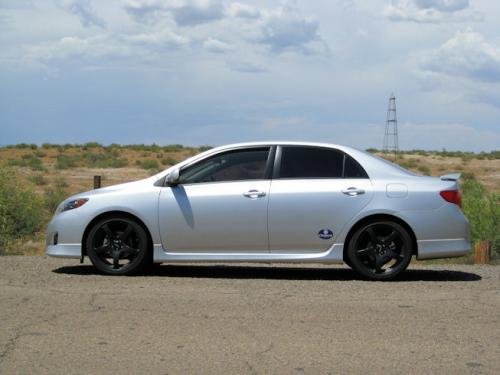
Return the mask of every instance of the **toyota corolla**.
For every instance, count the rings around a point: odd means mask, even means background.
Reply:
[[[365,278],[383,280],[394,278],[407,268],[413,256],[422,259],[463,256],[470,252],[469,225],[460,208],[459,174],[432,177],[416,175],[380,158],[350,147],[329,144],[286,142],[260,142],[222,146],[199,154],[147,179],[90,191],[72,196],[59,205],[48,228],[47,239],[47,254],[56,257],[81,258],[88,256],[96,269],[105,274],[120,275],[144,272],[151,263],[198,262],[298,262],[345,263]]]

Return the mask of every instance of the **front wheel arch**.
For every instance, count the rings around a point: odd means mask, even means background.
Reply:
[[[151,255],[153,251],[153,243],[152,239],[151,234],[148,228],[141,219],[134,215],[124,211],[108,211],[100,214],[92,219],[87,225],[85,229],[84,233],[82,237],[81,246],[82,257],[87,255],[87,251],[86,246],[88,235],[90,231],[94,226],[97,222],[105,218],[120,217],[127,218],[134,221],[142,227],[145,231],[147,235],[148,239],[148,244]]]
[[[348,261],[347,251],[351,238],[358,228],[369,223],[377,221],[392,221],[402,226],[409,234],[412,240],[413,250],[413,255],[418,255],[418,247],[416,237],[414,232],[410,226],[406,222],[400,218],[396,216],[388,214],[374,214],[361,219],[352,226],[347,235],[344,242],[343,251],[343,261],[349,265],[349,259]]]

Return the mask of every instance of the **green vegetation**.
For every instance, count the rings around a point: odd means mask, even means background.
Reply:
[[[48,183],[43,175],[44,174],[34,174],[34,175],[30,177],[30,179],[34,184],[38,186],[45,185]]]
[[[143,160],[137,160],[136,163],[138,166],[142,168],[147,170],[156,171],[160,170],[160,167],[157,160],[151,159],[145,159]]]
[[[68,195],[67,191],[65,189],[68,185],[64,178],[60,177],[56,179],[55,185],[45,190],[44,203],[47,210],[49,214],[53,214],[57,207]]]
[[[177,164],[178,162],[175,158],[171,157],[166,157],[168,158],[163,158],[161,161],[162,165],[169,166]]]
[[[28,167],[33,170],[38,171],[44,171],[45,169],[44,167],[41,159],[34,155],[23,155],[21,159],[10,159],[6,162],[10,166],[24,167]]]
[[[475,179],[474,175],[470,174],[463,174],[461,188],[463,194],[462,205],[462,209],[464,213],[470,221],[472,241],[474,245],[481,241],[491,241],[492,245],[492,253],[494,258],[500,258],[500,194],[487,192],[482,184]]]
[[[70,156],[62,154],[60,154],[57,156],[55,168],[60,170],[72,168],[76,167],[81,159],[81,157],[77,156]]]
[[[119,157],[119,152],[116,150],[111,150],[104,153],[98,153],[88,152],[85,154],[86,166],[93,168],[120,168],[124,167],[128,165],[127,159]]]
[[[42,228],[46,218],[43,208],[43,200],[35,193],[26,187],[19,183],[15,173],[11,168],[0,168],[0,255],[5,254],[9,243],[17,239],[31,236]]]

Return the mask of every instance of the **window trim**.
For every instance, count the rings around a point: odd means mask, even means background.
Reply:
[[[276,151],[276,156],[274,166],[273,175],[273,179],[286,180],[330,180],[353,179],[371,179],[366,171],[366,170],[355,158],[348,154],[344,151],[337,148],[309,145],[288,145],[278,145]],[[342,177],[281,177],[280,174],[281,165],[283,152],[282,151],[284,147],[289,148],[301,148],[320,149],[332,151],[336,151],[342,153],[343,157],[342,164]],[[347,156],[352,158],[361,168],[364,172],[367,177],[345,177],[345,170],[346,160]]]
[[[253,146],[243,146],[237,147],[221,150],[219,152],[213,153],[201,159],[185,165],[179,169],[180,174],[184,170],[213,157],[216,157],[226,153],[241,151],[249,151],[255,149],[262,149],[269,148],[264,174],[264,178],[260,179],[245,179],[237,180],[215,181],[194,182],[188,183],[180,183],[179,186],[187,186],[205,184],[213,184],[234,182],[255,181],[264,181],[272,179],[272,173],[274,166],[274,162],[276,149],[276,145],[255,145]]]

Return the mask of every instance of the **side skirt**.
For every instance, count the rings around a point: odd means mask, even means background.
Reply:
[[[231,252],[207,253],[168,252],[163,249],[162,245],[156,244],[154,247],[154,262],[157,263],[167,262],[171,263],[178,262],[298,262],[303,263],[307,262],[316,263],[326,263],[343,264],[343,244],[335,244],[326,251],[319,253],[282,253],[253,253]]]

